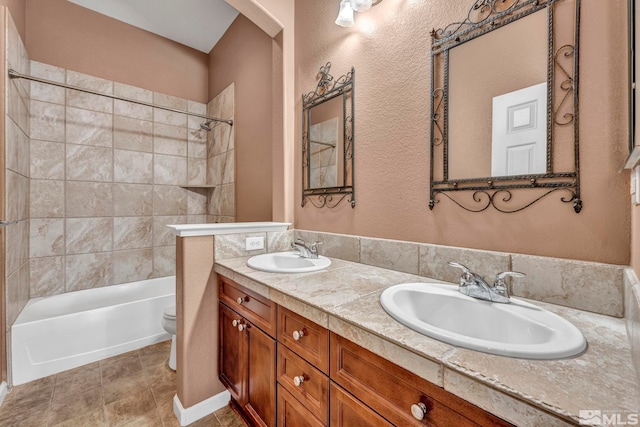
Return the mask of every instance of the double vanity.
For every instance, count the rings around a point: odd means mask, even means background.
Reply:
[[[232,404],[255,425],[303,426],[408,425],[494,425],[553,426],[578,425],[585,410],[633,412],[640,397],[635,371],[629,361],[629,343],[621,320],[541,302],[530,303],[516,298],[506,304],[482,300],[459,292],[456,286],[420,276],[333,258],[300,256],[300,250],[216,260],[215,270],[218,275],[219,308],[220,378],[232,395]]]

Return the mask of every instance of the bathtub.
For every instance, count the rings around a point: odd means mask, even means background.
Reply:
[[[165,340],[171,337],[162,327],[161,322],[164,308],[175,303],[175,276],[160,278],[67,293],[46,297],[30,299],[11,328],[11,362],[12,384],[17,385]]]

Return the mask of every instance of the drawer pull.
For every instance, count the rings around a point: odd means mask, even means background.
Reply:
[[[294,331],[292,335],[293,335],[294,340],[299,341],[303,336],[304,338],[305,334],[304,328],[303,330],[295,331]]]
[[[414,418],[418,420],[423,420],[426,415],[429,411],[430,407],[429,409],[424,403],[420,402],[419,403],[413,404],[411,406],[411,412]]]
[[[247,302],[249,298],[246,296],[244,297],[238,297],[237,299],[237,303],[241,305],[245,302]]]
[[[293,383],[294,381],[295,386],[300,387],[305,380],[305,376],[303,375],[299,376],[295,376],[293,379]]]

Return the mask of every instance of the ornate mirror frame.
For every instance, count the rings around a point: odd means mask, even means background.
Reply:
[[[580,0],[571,0],[575,4],[573,38],[573,45],[567,44],[557,47],[555,37],[556,17],[554,13],[556,5],[570,0],[476,0],[463,21],[450,24],[443,28],[431,32],[432,43],[431,58],[431,96],[430,195],[429,206],[432,210],[440,201],[439,195],[445,196],[457,205],[470,212],[480,212],[492,207],[501,212],[510,213],[521,211],[552,193],[560,192],[562,202],[571,203],[576,213],[581,211],[579,167],[578,108],[578,58],[580,11]],[[449,179],[448,139],[449,131],[449,52],[453,48],[543,9],[547,11],[548,34],[547,39],[547,138],[546,173],[527,175]],[[554,140],[555,130],[559,127],[573,127],[573,170],[554,171],[554,144],[568,144],[572,142]],[[434,165],[438,168],[437,177],[434,171]],[[519,204],[513,207],[510,202]],[[467,197],[472,200],[463,201]]]
[[[302,95],[302,196],[301,207],[308,201],[318,208],[326,207],[333,208],[346,198],[353,208],[355,204],[354,181],[354,99],[355,71],[353,67],[348,73],[335,79],[329,72],[332,63],[328,63],[321,67],[317,76],[318,82],[315,90]],[[311,146],[313,142],[310,138],[311,112],[313,108],[337,98],[342,100],[342,111],[341,118],[343,131],[342,140],[337,143],[342,158],[339,165],[340,169],[337,174],[336,186],[313,188],[311,184]]]

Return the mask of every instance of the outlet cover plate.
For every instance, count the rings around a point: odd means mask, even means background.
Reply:
[[[245,241],[245,249],[248,251],[259,250],[264,249],[264,237],[260,236],[258,237],[247,237]]]

